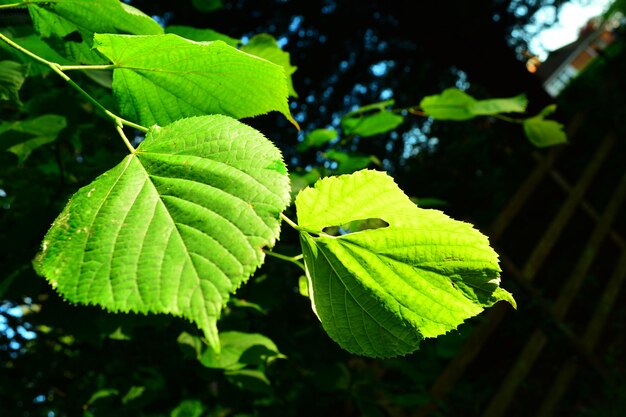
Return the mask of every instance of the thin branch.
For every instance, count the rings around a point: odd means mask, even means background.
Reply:
[[[62,66],[64,65],[59,65],[59,69],[62,71],[75,70],[103,70],[114,69],[117,67],[113,64],[109,64],[105,65],[70,65]]]
[[[282,213],[280,215],[283,220],[293,228],[298,231],[302,230],[301,229],[298,225]]]
[[[126,136],[123,130],[123,126],[120,120],[119,119],[117,124],[116,122],[116,129],[120,135],[124,142],[127,147],[131,153],[131,154],[135,154],[136,151],[129,140]]]
[[[264,250],[264,253],[270,256],[286,261],[290,262],[296,265],[301,268],[305,273],[306,271],[305,265],[297,260],[296,258],[300,259],[303,255],[298,255],[294,257],[291,257],[277,253],[268,250]]]
[[[86,99],[106,115],[113,120],[119,133],[122,125],[127,125],[143,132],[148,132],[148,128],[124,119],[116,115],[107,109],[84,90],[62,71],[64,67],[56,63],[47,60],[24,48],[1,33],[0,34],[0,39],[19,51],[49,67],[53,71],[62,78],[76,90]],[[122,139],[124,139],[126,145],[134,154],[134,149],[122,132]]]
[[[24,6],[26,6],[26,2],[18,2],[20,3],[16,3],[0,5],[0,10],[3,9],[16,8]]]

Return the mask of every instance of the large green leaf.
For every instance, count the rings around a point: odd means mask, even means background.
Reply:
[[[61,0],[51,1],[33,0],[28,2],[28,8],[37,32],[54,48],[64,56],[81,63],[101,63],[107,61],[91,48],[94,33],[108,33],[141,34],[150,35],[163,33],[163,28],[153,19],[137,9],[119,0]]]
[[[115,64],[113,88],[123,115],[146,126],[157,124],[164,125],[184,117],[216,113],[238,118],[250,117],[276,110],[282,113],[295,124],[289,112],[286,76],[282,67],[232,48],[221,41],[207,42],[194,42],[172,34],[152,36],[97,35],[95,37],[95,46]]]
[[[37,263],[39,272],[69,301],[88,304],[96,304],[113,311],[171,314],[184,317],[196,323],[214,348],[219,349],[216,322],[227,299],[264,261],[263,248],[273,246],[279,234],[279,215],[290,199],[288,176],[279,150],[256,130],[226,116],[214,115],[184,119],[165,127],[153,126],[135,153],[79,191],[72,197],[45,237]]]
[[[424,97],[420,103],[420,106],[427,115],[439,120],[453,120],[460,121],[472,119],[477,116],[494,115],[501,113],[505,113],[516,112],[520,113],[526,111],[527,101],[526,96],[522,94],[511,98],[502,98],[482,100],[477,100],[461,90],[454,88],[448,88],[438,95]]]
[[[360,355],[384,357],[406,354],[417,349],[422,339],[444,334],[499,300],[515,303],[511,295],[500,287],[498,256],[489,245],[487,238],[469,224],[451,219],[440,211],[421,209],[415,206],[388,175],[382,172],[367,170],[348,175],[326,178],[299,194],[295,201],[312,305],[328,334],[346,350]],[[328,228],[365,219],[378,219],[389,225],[334,237],[323,232]]]

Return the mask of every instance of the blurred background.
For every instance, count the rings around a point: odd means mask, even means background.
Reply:
[[[622,283],[626,275],[624,198],[626,194],[626,67],[624,1],[542,0],[439,1],[435,2],[296,0],[127,1],[166,26],[181,25],[214,30],[246,44],[255,34],[269,33],[290,56],[295,97],[290,99],[291,112],[302,128],[299,132],[280,114],[272,113],[243,121],[259,129],[284,152],[295,191],[322,176],[368,167],[388,171],[404,191],[422,207],[440,209],[453,218],[470,222],[487,235],[501,257],[503,287],[514,294],[519,309],[500,303],[440,338],[424,341],[418,351],[405,357],[381,360],[350,355],[328,338],[299,289],[300,269],[271,258],[237,294],[219,322],[220,330],[263,334],[275,344],[261,360],[249,362],[242,373],[204,366],[198,329],[183,320],[171,317],[108,314],[98,308],[65,304],[30,266],[45,232],[72,193],[118,162],[125,151],[107,121],[94,116],[94,109],[52,76],[29,77],[20,91],[20,104],[1,101],[3,121],[26,111],[31,115],[61,114],[68,122],[51,140],[27,153],[0,153],[0,416],[69,416],[455,416],[472,417],[573,416],[622,416],[626,414],[626,295]],[[394,108],[412,109],[425,97],[455,87],[479,99],[527,95],[529,117],[555,103],[554,119],[564,127],[569,143],[540,149],[528,141],[518,122],[488,116],[464,122],[440,121],[409,111],[400,127],[380,134],[330,141],[324,149],[298,146],[315,129],[342,130],[342,116],[365,105],[393,99]],[[0,31],[26,34],[31,20],[23,9],[0,10]],[[80,73],[75,80],[106,105],[114,106],[109,89]],[[300,251],[296,233],[285,229],[276,251],[295,255]],[[0,49],[3,61],[11,55]]]

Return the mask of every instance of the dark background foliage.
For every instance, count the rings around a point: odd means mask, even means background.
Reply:
[[[57,141],[39,149],[24,163],[18,163],[14,154],[0,152],[0,187],[7,195],[0,197],[0,391],[1,416],[198,416],[199,410],[207,416],[406,416],[427,400],[430,385],[475,326],[472,320],[442,338],[424,342],[420,351],[401,359],[375,360],[348,355],[326,336],[311,310],[309,301],[298,293],[299,268],[271,258],[236,296],[263,311],[232,304],[225,310],[219,329],[258,332],[270,337],[288,358],[275,360],[263,368],[272,386],[251,379],[234,381],[221,371],[201,366],[190,347],[178,341],[182,332],[198,336],[195,326],[172,317],[108,314],[95,307],[67,305],[32,269],[31,262],[47,229],[73,192],[116,163],[125,151],[110,125],[60,79],[50,76],[29,78],[19,93],[29,116],[51,113],[66,116],[68,124]],[[304,134],[317,127],[339,127],[339,117],[358,106],[393,98],[397,107],[415,106],[423,97],[456,85],[478,98],[503,97],[526,93],[531,114],[554,101],[523,65],[530,34],[522,30],[541,6],[563,4],[560,0],[462,1],[411,2],[407,1],[243,0],[226,2],[223,9],[200,14],[190,1],[171,2],[132,0],[133,5],[166,23],[213,29],[233,37],[247,39],[257,33],[268,33],[277,38],[298,68],[292,79],[299,97],[292,100],[292,112],[303,129],[299,133],[277,113],[246,120],[280,146],[292,171],[318,165],[333,168],[317,151],[296,152],[295,147]],[[409,197],[442,199],[445,213],[486,229],[533,165],[532,148],[517,125],[489,118],[468,122],[436,122],[417,116],[393,132],[336,145],[340,149],[377,157],[381,164],[371,168],[388,170]],[[624,114],[624,78],[616,75],[610,89],[597,89],[605,76],[600,67],[597,74],[573,86],[559,102],[558,119],[567,123],[568,116],[580,111],[589,111],[597,126],[619,126]],[[485,362],[459,387],[453,401],[436,412],[447,416],[473,416],[497,386],[502,375],[493,363]],[[115,107],[107,92],[80,74],[74,79],[107,106]],[[297,235],[285,228],[278,247],[281,253],[298,254]],[[516,345],[525,327],[523,316],[507,333],[501,348]],[[16,27],[29,19],[21,11],[0,14],[0,25]],[[25,111],[3,102],[2,120],[11,120]],[[612,60],[613,74],[623,74],[623,53]],[[511,280],[502,285],[524,299]],[[587,406],[600,413],[602,401]]]

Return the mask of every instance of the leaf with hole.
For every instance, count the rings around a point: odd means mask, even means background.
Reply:
[[[183,119],[165,127],[153,127],[134,154],[129,155],[119,164],[77,192],[70,200],[45,237],[36,263],[38,270],[63,297],[72,302],[98,305],[112,311],[151,313],[165,313],[186,318],[197,325],[214,348],[219,348],[216,323],[228,298],[264,261],[263,247],[273,247],[279,234],[279,216],[289,203],[289,181],[280,151],[257,131],[229,117],[214,115]]]
[[[206,114],[222,114],[237,118],[251,117],[278,110],[297,126],[289,111],[287,82],[283,68],[266,60],[247,54],[227,45],[223,41],[205,42],[194,42],[172,34],[152,36],[133,36],[96,34],[95,39],[96,48],[114,62],[113,89],[123,115],[145,126],[154,124],[165,125],[181,118]]]
[[[327,333],[341,346],[352,353],[375,357],[388,357],[410,353],[417,349],[421,340],[442,335],[501,299],[516,305],[513,297],[500,287],[498,256],[489,245],[488,239],[469,224],[451,219],[441,212],[417,208],[386,173],[366,169],[353,174],[322,179],[313,187],[301,191],[295,201],[312,306]],[[366,219],[377,227],[337,236],[324,233],[326,228]]]

